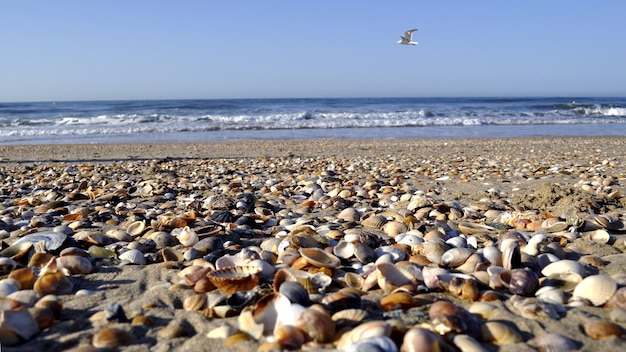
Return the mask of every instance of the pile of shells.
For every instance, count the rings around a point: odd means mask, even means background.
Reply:
[[[488,350],[495,346],[523,343],[544,350],[573,351],[583,344],[577,337],[546,333],[529,340],[515,322],[498,320],[497,310],[504,309],[529,320],[560,320],[572,310],[589,306],[599,311],[582,330],[592,339],[610,338],[621,339],[626,323],[618,312],[626,310],[626,274],[605,274],[603,268],[610,259],[578,251],[579,243],[592,243],[623,257],[626,210],[618,208],[598,214],[598,206],[589,205],[561,215],[542,209],[520,209],[502,192],[489,189],[481,199],[443,200],[444,188],[423,189],[424,167],[364,160],[327,162],[319,159],[232,161],[216,159],[199,163],[166,160],[123,164],[49,165],[19,173],[14,170],[3,182],[0,221],[3,247],[0,253],[0,342],[4,345],[22,345],[63,318],[63,301],[73,299],[88,276],[104,267],[158,265],[178,273],[168,288],[184,296],[180,309],[212,321],[220,318],[231,323],[206,333],[211,338],[222,338],[227,344],[246,339],[256,341],[259,351],[308,348],[327,349],[393,351]],[[138,337],[115,327],[107,327],[94,335],[91,346],[116,348],[134,343]],[[609,202],[621,199],[617,187],[623,179],[616,178],[593,187],[578,187]],[[162,327],[161,336],[180,336],[169,327]]]

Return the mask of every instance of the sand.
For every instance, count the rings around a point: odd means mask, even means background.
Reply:
[[[248,183],[253,175],[259,180],[273,180],[274,184],[301,179],[317,179],[323,170],[332,170],[337,179],[344,171],[361,182],[374,181],[400,195],[401,184],[409,184],[411,191],[425,193],[439,204],[454,202],[464,207],[479,201],[496,200],[510,211],[533,210],[558,217],[574,214],[581,219],[590,214],[609,214],[621,220],[626,214],[625,163],[626,137],[578,137],[570,138],[478,139],[452,140],[321,140],[237,141],[220,143],[100,145],[56,145],[0,146],[0,174],[3,180],[2,192],[3,210],[28,194],[19,194],[14,180],[25,175],[38,176],[41,183],[51,182],[45,173],[72,179],[72,169],[99,175],[99,181],[128,179],[138,181],[149,179],[151,175],[174,173],[187,179],[219,177]],[[193,292],[189,289],[172,290],[170,286],[180,280],[177,275],[186,264],[119,265],[117,259],[97,260],[94,273],[70,276],[74,288],[71,293],[60,295],[64,303],[63,314],[54,324],[23,343],[12,347],[2,346],[3,351],[49,351],[92,346],[94,334],[106,327],[118,327],[130,333],[131,341],[118,349],[125,351],[168,350],[213,351],[248,351],[258,349],[260,342],[249,338],[224,340],[207,338],[207,332],[225,324],[237,328],[237,318],[207,318],[197,312],[182,309],[182,302]],[[588,306],[567,307],[558,319],[521,317],[511,300],[490,303],[499,308],[489,320],[505,321],[515,325],[523,341],[509,345],[482,343],[484,349],[490,351],[515,350],[534,350],[533,339],[547,332],[559,334],[575,342],[577,348],[584,351],[615,350],[626,346],[624,337],[612,336],[598,340],[586,335],[585,329],[589,323],[598,320],[615,322],[623,332],[626,327],[626,312],[620,309]],[[565,258],[576,260],[586,256],[601,257],[602,265],[586,265],[587,275],[604,274],[613,276],[620,286],[625,284],[624,269],[626,263],[624,236],[621,230],[612,231],[610,243],[602,243],[581,237],[563,243]],[[112,302],[120,304],[128,318],[147,315],[149,323],[136,324],[94,318]],[[385,313],[384,319],[394,317],[410,325],[418,321],[423,323],[429,304]],[[449,292],[429,292],[418,295],[424,301],[449,300],[469,310],[472,302],[461,300]],[[336,211],[328,209],[306,215],[311,217],[336,216]],[[164,332],[166,326],[178,326],[182,329],[171,336]],[[303,349],[331,348],[332,344],[315,345],[308,343]],[[242,239],[241,244],[258,244],[260,239]],[[85,290],[89,295],[75,295],[78,290]],[[377,211],[390,208],[382,203]],[[8,244],[15,239],[10,237],[3,240]],[[204,197],[215,190],[204,190]]]

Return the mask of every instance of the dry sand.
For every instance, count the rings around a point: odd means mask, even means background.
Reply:
[[[136,183],[166,173],[194,182],[194,177],[205,178],[210,185],[213,177],[247,183],[273,179],[276,184],[318,179],[324,170],[331,170],[341,182],[343,171],[361,183],[373,180],[399,196],[403,193],[401,185],[409,185],[411,190],[426,193],[439,203],[455,202],[464,208],[479,200],[498,200],[511,211],[529,209],[560,216],[575,214],[581,218],[590,213],[609,214],[622,220],[626,213],[626,165],[626,137],[574,138],[477,139],[453,140],[348,140],[240,141],[221,143],[102,145],[0,146],[0,166],[2,209],[13,208],[16,201],[27,198],[34,185],[24,185],[24,176],[36,178],[43,188],[50,186],[54,174],[65,181],[56,186],[87,179],[95,188],[108,180],[128,179]],[[223,324],[237,327],[236,318],[208,319],[197,312],[182,310],[182,301],[192,293],[191,289],[169,290],[183,264],[170,266],[158,263],[143,266],[121,265],[115,260],[98,260],[94,274],[72,276],[73,294],[61,295],[65,307],[61,317],[54,325],[15,347],[2,346],[3,351],[49,351],[91,346],[93,335],[106,326],[117,326],[131,333],[133,342],[119,349],[126,351],[168,350],[211,351],[248,351],[258,349],[259,343],[250,339],[225,344],[223,340],[206,338],[207,332]],[[584,332],[587,325],[596,320],[613,321],[624,331],[626,327],[626,312],[615,308],[589,307],[568,308],[559,319],[544,318],[522,318],[510,301],[492,303],[500,309],[490,319],[509,321],[515,325],[524,342],[509,345],[481,344],[485,350],[535,350],[528,341],[546,332],[557,333],[574,341],[578,349],[584,351],[602,351],[617,350],[626,346],[624,337],[591,338]],[[624,286],[625,249],[622,231],[613,231],[610,244],[580,238],[564,243],[566,258],[577,260],[586,255],[598,256],[603,260],[600,266],[587,265],[588,274],[604,273],[616,277],[619,284]],[[151,324],[136,324],[89,319],[112,302],[120,303],[129,319],[142,314],[150,318]],[[385,318],[397,317],[409,325],[423,319],[429,304],[403,311],[386,312]],[[424,300],[446,299],[466,308],[472,304],[449,293],[423,293]],[[169,337],[160,331],[170,324],[183,327],[179,337]],[[311,217],[334,216],[338,212],[329,209],[307,215]],[[215,189],[195,189],[204,197],[215,193]],[[88,290],[92,295],[74,295],[79,290]],[[86,175],[100,174],[89,180]],[[381,205],[378,212],[390,207]],[[15,238],[6,238],[5,243],[9,243]]]

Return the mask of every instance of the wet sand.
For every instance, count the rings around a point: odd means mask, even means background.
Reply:
[[[626,284],[623,226],[618,226],[626,215],[626,156],[626,137],[433,140],[322,140],[238,141],[223,143],[100,145],[0,146],[0,174],[5,247],[28,232],[45,232],[59,225],[72,225],[71,237],[84,230],[103,234],[112,229],[126,230],[131,221],[142,220],[153,225],[158,213],[170,212],[181,217],[194,210],[198,220],[188,223],[192,229],[204,226],[218,207],[205,206],[208,198],[222,194],[232,198],[246,191],[277,206],[269,217],[277,223],[273,227],[260,225],[257,232],[242,232],[237,240],[224,232],[218,236],[233,242],[223,254],[234,255],[247,246],[256,245],[286,229],[284,225],[307,218],[318,231],[331,223],[347,230],[348,226],[336,219],[342,207],[353,206],[368,215],[409,208],[414,215],[428,206],[435,210],[413,225],[424,234],[446,222],[454,234],[478,238],[479,247],[496,243],[504,233],[517,230],[529,237],[543,232],[553,246],[543,248],[544,253],[557,252],[562,258],[582,262],[587,276],[602,274],[611,276],[619,289]],[[152,250],[156,262],[145,265],[123,265],[115,258],[93,259],[93,273],[71,276],[72,291],[59,293],[65,309],[54,324],[14,347],[1,346],[6,351],[62,350],[79,347],[92,349],[94,336],[107,327],[116,327],[128,333],[120,349],[126,351],[156,350],[254,351],[268,339],[257,340],[239,335],[226,339],[208,339],[207,333],[225,324],[236,330],[240,327],[236,317],[208,318],[197,311],[183,310],[183,301],[195,292],[190,288],[172,289],[181,279],[178,273],[191,262],[166,263]],[[493,315],[478,319],[478,326],[490,321],[504,321],[516,331],[521,341],[508,344],[489,343],[482,334],[475,336],[485,351],[536,350],[535,339],[550,331],[570,339],[578,351],[615,350],[624,346],[624,337],[592,338],[585,331],[595,321],[613,322],[621,333],[626,329],[626,303],[594,306],[571,303],[572,292],[565,293],[566,300],[555,318],[546,313],[524,311],[507,288],[499,288],[501,300],[487,302],[498,309]],[[474,303],[444,289],[426,288],[422,279],[412,293],[415,306],[386,311],[380,307],[380,299],[388,294],[376,287],[363,293],[361,307],[373,307],[370,320],[384,320],[394,324],[392,339],[399,349],[404,333],[414,326],[435,328],[427,313],[433,302],[446,299],[468,310]],[[488,209],[516,214],[531,213],[542,221],[552,217],[568,223],[572,238],[556,230],[523,228],[522,222],[505,224],[487,216]],[[594,215],[609,215],[615,222],[607,241],[589,239],[590,229],[583,226]],[[51,201],[63,200],[60,212],[44,218],[31,229],[9,225],[40,215],[37,208]],[[121,305],[129,321],[102,318],[101,313],[112,301]],[[469,222],[492,227],[487,233],[465,234],[454,226]],[[88,222],[79,225],[65,216],[81,206],[90,210],[85,212]],[[328,343],[305,342],[301,349],[333,349],[341,335],[338,331],[335,340]],[[535,256],[526,256],[520,266],[532,269],[543,279]],[[327,197],[313,200],[305,188],[318,183]],[[343,280],[336,279],[318,299],[341,288]],[[115,209],[108,219],[94,216],[103,207]],[[451,272],[461,272],[440,264],[420,262],[419,267],[444,267]],[[333,274],[343,273],[354,259],[348,259]],[[428,201],[420,206],[408,206],[419,196]],[[381,229],[366,229],[392,242]],[[92,245],[79,239],[75,244],[85,249]],[[271,290],[271,280],[262,280],[261,287]],[[182,253],[187,248],[179,244],[171,246]],[[359,196],[365,185],[376,185]],[[113,198],[103,198],[115,190],[119,191]],[[145,209],[131,218],[132,210]],[[491,291],[486,285],[480,285],[481,291]],[[361,220],[350,226],[362,228]],[[22,258],[18,267],[28,265]]]

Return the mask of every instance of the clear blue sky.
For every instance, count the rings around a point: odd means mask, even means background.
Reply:
[[[98,1],[0,1],[0,101],[36,101],[193,98],[354,97],[409,96],[626,96],[626,0],[580,1],[565,0],[491,1],[296,1],[222,1],[202,0],[170,1],[148,0]],[[413,38],[421,43],[415,47],[395,44],[405,29],[419,28]]]

